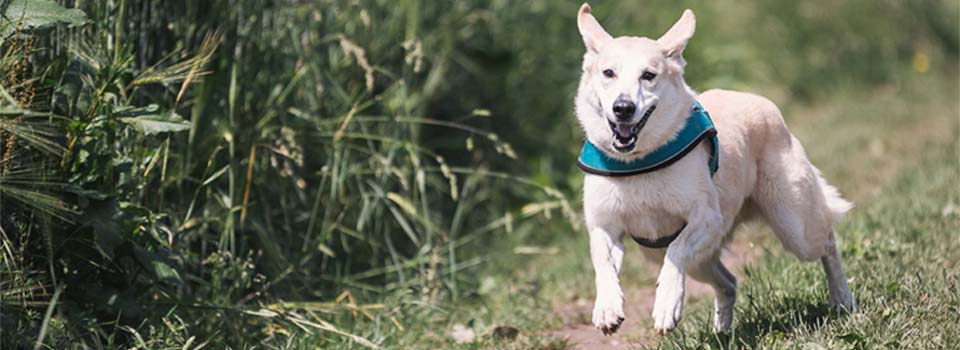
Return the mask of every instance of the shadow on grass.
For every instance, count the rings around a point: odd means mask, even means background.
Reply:
[[[846,317],[849,313],[835,310],[824,301],[815,303],[808,298],[796,297],[785,297],[774,303],[764,304],[751,302],[746,308],[737,310],[734,329],[730,332],[721,334],[715,334],[707,327],[693,336],[709,348],[727,349],[734,348],[745,348],[749,349],[758,348],[765,338],[785,339],[797,328],[817,329],[828,322]]]

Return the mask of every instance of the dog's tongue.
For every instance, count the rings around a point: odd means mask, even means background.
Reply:
[[[626,139],[632,136],[632,133],[633,125],[625,124],[617,124],[616,131],[617,135],[621,138]]]

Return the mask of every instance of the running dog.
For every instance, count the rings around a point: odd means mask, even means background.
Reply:
[[[662,335],[674,329],[681,318],[686,276],[710,284],[715,291],[714,332],[728,331],[732,323],[737,282],[718,257],[723,246],[732,239],[730,234],[739,223],[758,217],[766,220],[786,249],[804,261],[819,259],[825,270],[831,305],[852,311],[857,306],[843,272],[832,228],[851,207],[809,161],[800,142],[788,130],[777,106],[764,97],[742,92],[711,90],[698,95],[685,83],[683,50],[695,31],[695,15],[690,9],[660,38],[610,36],[595,19],[588,4],[583,4],[578,13],[578,27],[586,48],[582,66],[582,76],[575,99],[575,114],[587,138],[578,164],[584,171],[584,212],[596,282],[596,296],[592,323],[607,335],[616,332],[624,320],[623,295],[618,276],[624,257],[623,237],[635,239],[646,257],[662,263],[657,283],[655,303],[652,314],[655,329]]]

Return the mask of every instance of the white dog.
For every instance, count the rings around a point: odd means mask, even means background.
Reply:
[[[855,310],[856,303],[846,281],[834,241],[833,225],[853,206],[822,178],[818,169],[809,162],[799,141],[788,131],[778,107],[763,97],[740,92],[713,90],[698,95],[685,84],[683,50],[695,31],[695,14],[687,9],[677,23],[657,40],[641,37],[611,37],[597,21],[586,3],[579,10],[578,26],[586,48],[575,106],[577,118],[588,139],[579,164],[587,173],[584,180],[584,212],[589,235],[591,256],[596,276],[596,297],[592,323],[606,334],[615,332],[624,320],[623,297],[618,276],[624,257],[622,238],[626,235],[640,242],[645,256],[662,262],[652,316],[656,330],[662,334],[674,329],[681,318],[686,275],[709,284],[715,291],[714,331],[728,331],[732,321],[736,290],[736,279],[722,264],[718,255],[737,223],[759,214],[770,225],[785,248],[803,260],[820,259],[827,276],[830,305]],[[700,103],[716,125],[714,134],[709,119],[696,103]],[[616,167],[631,168],[637,162],[638,171]],[[719,169],[712,168],[719,159]]]

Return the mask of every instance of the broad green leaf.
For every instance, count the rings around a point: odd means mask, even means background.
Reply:
[[[8,7],[0,20],[0,33],[5,36],[15,31],[22,21],[22,25],[21,29],[36,29],[54,25],[59,23],[63,23],[69,25],[79,25],[84,24],[87,20],[86,14],[82,11],[78,9],[69,9],[65,8],[56,2],[49,0],[13,0]]]
[[[189,130],[192,125],[189,121],[184,120],[180,115],[172,111],[156,113],[154,109],[151,113],[132,113],[127,115],[136,115],[129,117],[121,117],[120,120],[132,126],[139,131],[148,135],[166,132],[176,132]],[[143,109],[137,109],[137,111],[145,111],[150,110],[152,105]],[[124,111],[127,112],[134,112],[134,110]]]
[[[177,271],[169,265],[163,262],[158,260],[151,261],[157,277],[157,278],[165,282],[170,283],[182,283],[182,279]]]
[[[113,105],[111,109],[114,116],[119,117],[132,117],[148,115],[157,114],[159,110],[159,104],[150,104],[143,107],[137,107],[125,105]]]

